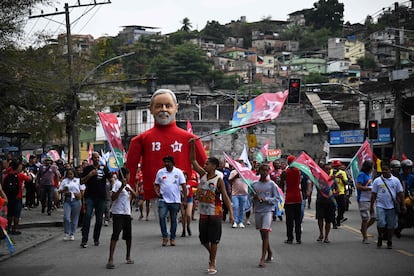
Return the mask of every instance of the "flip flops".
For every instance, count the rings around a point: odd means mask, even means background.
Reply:
[[[111,263],[107,263],[106,266],[107,269],[114,269],[115,267],[115,265]]]
[[[207,274],[210,275],[215,275],[217,272],[217,270],[215,269],[208,269]]]

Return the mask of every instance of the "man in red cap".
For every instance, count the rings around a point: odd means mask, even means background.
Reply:
[[[339,160],[334,160],[332,164],[333,169],[332,173],[335,177],[337,184],[337,189],[335,194],[335,198],[337,203],[337,209],[336,226],[341,226],[339,225],[348,219],[344,217],[345,207],[346,203],[345,192],[345,188],[348,181],[348,178],[346,173],[342,164]]]
[[[286,170],[281,176],[281,182],[285,184],[285,209],[286,217],[287,239],[285,243],[289,244],[293,244],[293,231],[295,228],[295,235],[296,241],[299,245],[301,242],[301,216],[302,196],[300,188],[300,171],[298,168],[289,166]],[[288,166],[295,160],[295,156],[290,155],[292,156],[288,156],[287,160]]]

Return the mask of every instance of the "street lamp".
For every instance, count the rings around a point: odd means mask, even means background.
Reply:
[[[135,52],[130,52],[117,56],[113,57],[101,63],[91,70],[85,76],[79,84],[79,85],[73,88],[73,98],[70,115],[72,123],[73,150],[73,161],[75,166],[79,165],[80,152],[79,145],[79,113],[80,105],[78,96],[82,88],[85,84],[87,80],[91,75],[95,73],[97,69],[108,63],[121,58],[135,54]]]

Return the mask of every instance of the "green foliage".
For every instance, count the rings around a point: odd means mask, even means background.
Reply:
[[[337,31],[342,30],[343,20],[344,4],[337,1],[339,0],[320,0],[313,4],[314,8],[309,10],[305,14],[305,18],[307,26],[313,26],[314,29],[318,29],[325,28],[330,30],[333,32]]]
[[[190,18],[185,17],[181,22],[183,25],[180,30],[184,32],[188,32],[187,33],[191,31],[192,25],[189,19]]]
[[[2,100],[0,103],[0,127],[3,132],[17,131],[30,133],[33,140],[39,142],[45,143],[57,137],[62,137],[64,134],[64,126],[56,115],[65,111],[68,93],[67,87],[67,83],[66,59],[58,56],[53,48],[33,49],[29,49],[25,51],[10,47],[0,51],[0,93]]]
[[[319,73],[315,72],[309,72],[311,73],[307,76],[303,76],[302,80],[304,84],[319,83],[324,83],[328,82],[328,77],[324,76]]]
[[[220,78],[216,78],[214,84],[215,82],[215,87],[213,88],[220,89],[237,90],[240,86],[240,77],[236,75],[232,75],[230,76],[223,76]]]
[[[22,28],[24,25],[25,16],[27,16],[29,9],[35,5],[39,3],[44,3],[46,4],[54,1],[36,0],[2,0],[0,3],[0,48],[3,48],[11,44],[13,40],[17,38],[18,34],[22,32]]]
[[[148,73],[155,73],[158,78],[158,84],[181,84],[202,82],[206,81],[209,71],[210,66],[207,62],[205,53],[193,44],[189,43],[174,46],[167,52],[158,53],[151,61],[148,69]]]
[[[378,68],[378,65],[374,59],[369,57],[360,57],[362,58],[358,58],[357,63],[361,68],[363,70],[374,70]]]
[[[323,29],[314,29],[307,31],[303,32],[303,36],[299,42],[301,50],[306,50],[321,49],[326,47],[329,38],[333,36],[330,30],[325,28],[321,28]]]
[[[232,32],[230,28],[228,28],[225,26],[220,24],[219,22],[212,20],[213,21],[208,21],[205,27],[201,32],[202,35],[206,38],[216,43],[220,44],[224,44],[225,40],[230,36],[232,36]]]

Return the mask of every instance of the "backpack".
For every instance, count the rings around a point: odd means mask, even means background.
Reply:
[[[19,190],[19,182],[17,174],[12,174],[10,173],[5,177],[3,185],[3,189],[5,193],[8,198],[13,199],[17,198],[17,197]]]

